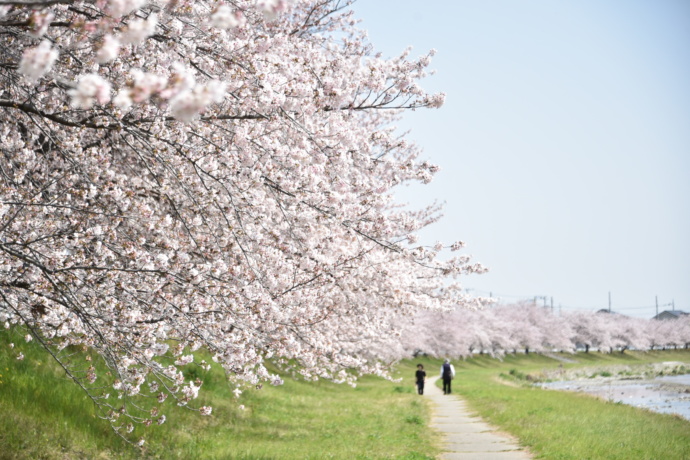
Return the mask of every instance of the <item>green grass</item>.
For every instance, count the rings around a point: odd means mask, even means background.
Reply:
[[[690,459],[690,422],[677,416],[660,414],[621,404],[608,402],[582,394],[540,389],[530,385],[528,381],[538,379],[546,370],[559,368],[560,362],[540,355],[506,356],[503,362],[486,357],[478,357],[455,364],[457,375],[453,385],[454,391],[466,399],[472,410],[501,429],[514,435],[539,459],[605,459],[609,460],[650,459]],[[668,361],[690,362],[690,351],[680,350],[643,353],[577,354],[578,364],[563,364],[564,369],[587,366],[596,367],[622,365],[640,365],[653,362]]]
[[[401,362],[394,375],[403,379],[396,383],[373,377],[364,377],[356,388],[324,382],[308,383],[284,377],[285,385],[278,387],[265,386],[262,390],[247,389],[238,402],[221,371],[215,368],[206,373],[190,365],[186,371],[188,378],[197,375],[205,382],[196,405],[214,406],[213,416],[204,417],[166,401],[161,410],[169,420],[162,427],[138,427],[134,434],[147,438],[143,451],[128,445],[112,432],[109,425],[95,417],[93,404],[50,358],[33,343],[26,344],[17,330],[0,333],[0,459],[101,459],[176,458],[265,460],[270,459],[431,459],[440,453],[438,437],[428,428],[429,412],[426,399],[415,394],[413,379],[416,363],[423,362],[430,376],[436,373],[441,361],[427,359]],[[548,370],[586,367],[586,375],[616,374],[615,366],[667,361],[690,362],[690,350],[643,353],[577,354],[577,364],[566,364],[538,354],[507,356],[502,362],[485,356],[454,362],[458,375],[453,384],[454,392],[466,398],[471,409],[501,429],[512,434],[539,459],[690,459],[690,422],[675,416],[657,414],[579,394],[544,390],[530,386],[530,382],[544,377]],[[20,349],[26,357],[22,362],[14,358]],[[7,346],[10,341],[18,345],[13,351]],[[83,352],[75,357],[83,360]]]
[[[434,435],[428,430],[429,410],[423,399],[414,393],[412,377],[397,383],[374,377],[362,378],[356,388],[324,382],[309,383],[284,377],[285,384],[276,388],[266,384],[261,390],[247,389],[237,401],[223,374],[216,368],[206,373],[190,366],[189,375],[197,373],[205,381],[195,406],[210,405],[215,409],[210,417],[204,417],[166,401],[161,410],[168,418],[161,427],[137,427],[134,435],[146,437],[146,444],[141,450],[126,443],[113,433],[109,425],[96,417],[92,402],[35,343],[25,343],[18,331],[0,332],[0,459],[134,459],[145,458],[178,459],[391,459],[414,460],[432,459],[439,451],[434,445]],[[16,359],[19,350],[27,357],[21,362]],[[11,342],[18,346],[13,350],[7,345]]]

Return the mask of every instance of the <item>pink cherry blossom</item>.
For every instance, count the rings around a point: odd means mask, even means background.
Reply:
[[[42,11],[36,10],[31,15],[29,19],[30,29],[30,33],[33,37],[38,38],[42,37],[47,31],[49,27],[51,22],[55,17],[55,16],[52,12],[45,10]]]
[[[461,241],[460,241],[453,243],[451,246],[451,251],[457,251],[464,247],[465,247],[465,243]]]
[[[221,102],[224,97],[226,85],[222,82],[215,80],[211,80],[205,85],[199,85],[190,90],[181,92],[170,99],[170,109],[173,116],[180,121],[190,121],[204,110],[209,104]]]
[[[262,10],[267,20],[273,20],[277,17],[280,12],[285,10],[286,4],[285,0],[258,0],[257,4]]]

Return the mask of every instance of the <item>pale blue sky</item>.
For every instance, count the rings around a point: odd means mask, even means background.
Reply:
[[[682,0],[426,0],[360,0],[353,6],[376,49],[390,57],[411,45],[414,57],[434,48],[438,51],[431,66],[438,73],[422,82],[426,89],[447,93],[446,104],[440,110],[422,110],[406,115],[400,127],[412,129],[411,137],[424,149],[423,157],[442,167],[433,184],[403,194],[403,199],[416,205],[437,200],[446,202],[444,219],[420,236],[427,242],[464,240],[473,258],[491,268],[488,274],[464,278],[463,285],[479,294],[493,293],[508,302],[538,296],[553,297],[554,306],[569,310],[607,308],[609,290],[614,310],[633,316],[653,317],[656,294],[661,305],[675,301],[675,308],[690,311],[690,1]]]

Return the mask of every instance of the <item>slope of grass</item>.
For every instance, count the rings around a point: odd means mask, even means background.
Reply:
[[[678,361],[690,363],[690,350],[641,353],[632,352],[608,354],[590,353],[564,357],[577,359],[577,363],[568,364],[540,355],[527,355],[507,356],[502,362],[488,357],[478,357],[455,364],[458,376],[454,382],[454,391],[467,400],[471,408],[491,423],[516,436],[538,459],[605,459],[609,460],[648,459],[690,459],[690,422],[678,416],[659,414],[626,405],[604,401],[587,395],[536,388],[521,380],[504,376],[512,374],[520,376],[537,375],[548,369],[593,366],[633,365],[664,361]]]
[[[215,368],[208,372],[189,366],[187,378],[200,377],[205,382],[196,405],[214,406],[213,416],[204,417],[167,401],[161,409],[169,420],[161,427],[137,428],[136,434],[148,440],[141,450],[127,444],[113,433],[108,424],[95,417],[93,405],[80,389],[66,378],[64,372],[34,343],[25,344],[19,331],[0,331],[0,433],[0,459],[175,459],[179,458],[264,460],[269,459],[430,459],[439,454],[438,440],[428,427],[429,411],[425,399],[414,393],[413,379],[416,363],[423,362],[430,376],[438,372],[440,361],[428,359],[401,362],[396,368],[396,375],[403,379],[398,383],[365,376],[355,389],[326,382],[307,383],[286,378],[283,387],[266,386],[261,390],[247,389],[237,401],[222,372]],[[606,366],[643,364],[664,361],[690,362],[690,350],[643,353],[577,354],[577,363],[567,364],[539,354],[508,356],[502,361],[482,356],[455,364],[458,375],[453,385],[454,392],[466,398],[473,411],[516,437],[540,459],[690,459],[690,422],[675,416],[658,414],[577,394],[534,388],[526,381],[551,369],[585,367],[601,370]],[[20,350],[26,357],[21,362],[15,358]],[[10,341],[18,345],[10,350]]]
[[[324,382],[309,383],[284,377],[285,384],[279,387],[265,386],[260,390],[246,389],[238,401],[221,371],[214,369],[206,373],[190,367],[190,374],[198,374],[205,382],[196,405],[211,405],[214,409],[212,416],[204,417],[167,401],[161,409],[168,417],[163,426],[138,427],[134,433],[147,439],[142,450],[126,443],[113,433],[109,425],[96,417],[93,405],[81,390],[67,379],[64,372],[34,343],[24,343],[21,333],[16,330],[0,332],[0,415],[0,459],[129,459],[150,458],[173,459],[385,459],[431,459],[437,454],[432,433],[426,427],[429,416],[427,404],[414,392],[411,378],[403,384],[372,377],[364,377],[355,388]],[[22,361],[15,359],[20,351],[26,356]],[[9,342],[17,344],[10,350]]]

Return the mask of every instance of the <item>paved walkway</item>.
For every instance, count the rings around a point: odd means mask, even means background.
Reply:
[[[514,439],[510,438],[507,434],[501,433],[477,417],[469,415],[465,402],[456,395],[444,395],[442,390],[434,384],[439,377],[427,379],[425,387],[425,396],[432,401],[433,411],[431,427],[442,433],[444,439],[442,445],[444,451],[439,458],[443,460],[527,460],[532,458],[526,451],[521,448]]]

